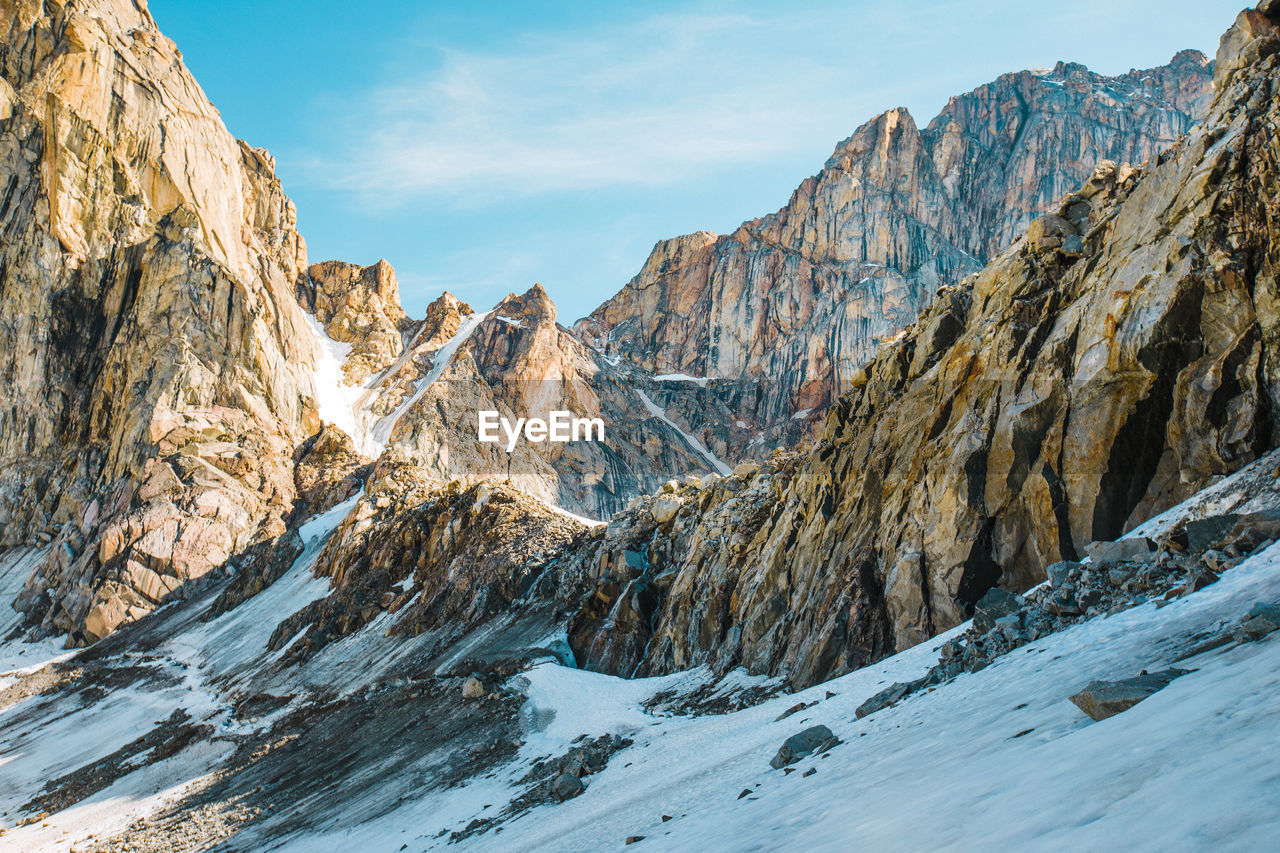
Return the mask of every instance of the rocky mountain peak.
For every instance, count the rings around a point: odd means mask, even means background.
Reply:
[[[706,389],[730,412],[729,422],[752,425],[736,431],[711,418],[690,425],[703,441],[730,461],[793,445],[820,419],[813,416],[849,387],[876,349],[914,319],[940,289],[973,274],[1021,233],[1030,221],[1088,178],[1098,160],[1138,164],[1154,157],[1203,115],[1212,96],[1211,70],[1198,53],[1186,51],[1167,67],[1106,77],[1065,61],[1052,69],[1011,73],[954,99],[923,129],[901,107],[879,114],[840,143],[821,171],[798,186],[786,206],[718,238],[704,233],[658,244],[637,276],[575,328],[581,337],[609,357],[622,359],[656,375],[683,374],[717,380]]]
[[[351,345],[351,352],[343,366],[343,376],[354,385],[391,364],[403,350],[405,333],[414,325],[404,312],[400,302],[399,288],[394,269],[385,259],[364,267],[341,261],[327,261],[311,265],[299,281],[297,290],[298,300],[323,326],[327,335],[333,340]]]
[[[555,325],[557,314],[556,306],[541,283],[536,283],[522,295],[511,293],[492,310],[497,317],[525,322],[534,327]]]
[[[1222,36],[1215,59],[1215,86],[1219,91],[1229,85],[1232,78],[1238,71],[1278,51],[1278,28],[1280,24],[1280,5],[1272,0],[1264,0],[1254,9],[1247,9],[1240,12],[1231,28]]]

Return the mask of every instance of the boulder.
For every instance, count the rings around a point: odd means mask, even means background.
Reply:
[[[1234,637],[1238,642],[1253,642],[1259,640],[1280,628],[1280,605],[1263,603],[1258,603],[1253,606],[1247,615],[1245,621],[1235,630]]]
[[[1186,532],[1189,550],[1194,554],[1202,553],[1216,547],[1231,531],[1235,526],[1239,518],[1237,514],[1229,513],[1190,521],[1186,525]]]
[[[981,634],[989,632],[994,626],[997,619],[1016,612],[1021,605],[1021,599],[1016,595],[1005,590],[997,588],[992,588],[979,600],[975,606],[973,621],[974,628]]]
[[[1102,720],[1127,710],[1162,689],[1179,676],[1187,674],[1187,670],[1173,668],[1154,673],[1144,673],[1131,678],[1114,681],[1092,681],[1080,692],[1070,697],[1071,701],[1093,720]]]
[[[476,700],[484,697],[487,693],[485,686],[479,678],[473,675],[468,677],[464,682],[462,688],[462,695],[465,700]]]
[[[580,795],[585,788],[584,783],[576,777],[567,773],[561,773],[554,780],[552,784],[552,791],[561,802]]]
[[[840,742],[826,725],[815,725],[792,736],[784,742],[770,763],[771,767],[778,769],[791,764],[817,751],[828,749]]]
[[[1112,541],[1093,542],[1086,546],[1086,552],[1094,563],[1109,562],[1119,562],[1139,560],[1155,552],[1155,545],[1151,540],[1145,537],[1131,537]]]
[[[1238,627],[1234,633],[1234,638],[1239,642],[1254,642],[1261,639],[1280,628],[1277,623],[1265,617],[1259,616],[1247,620]]]
[[[1072,573],[1078,571],[1082,564],[1074,561],[1059,561],[1049,565],[1046,569],[1046,574],[1052,587],[1059,588],[1068,582]]]
[[[677,499],[673,497],[660,497],[653,505],[651,511],[655,519],[659,524],[663,524],[671,520],[679,510],[681,506],[681,502]]]
[[[856,718],[862,718],[895,703],[910,693],[916,685],[912,682],[899,682],[893,684],[869,698],[856,709],[855,714]]]

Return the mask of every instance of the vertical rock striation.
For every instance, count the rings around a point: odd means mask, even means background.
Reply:
[[[138,616],[254,541],[280,533],[295,500],[290,458],[295,443],[316,428],[310,370],[316,348],[292,293],[306,260],[292,205],[282,192],[269,155],[232,137],[142,3],[112,0],[86,4],[0,1],[0,336],[0,465],[7,471],[0,493],[0,546],[48,543],[50,548],[19,602],[33,622],[87,642]]]
[[[1060,63],[1052,69],[1013,73],[954,99],[922,130],[905,109],[892,109],[871,120],[838,145],[820,173],[802,183],[782,210],[721,236],[702,232],[659,243],[636,278],[574,328],[592,346],[658,374],[681,373],[724,380],[722,397],[751,430],[731,430],[697,419],[691,425],[726,457],[759,456],[811,433],[812,421],[794,415],[826,406],[853,381],[878,347],[915,319],[937,290],[977,271],[1018,235],[1030,220],[1087,178],[1099,159],[1140,163],[1156,155],[1203,115],[1210,98],[1211,65],[1199,52],[1185,51],[1161,68],[1104,78],[1077,64]]]

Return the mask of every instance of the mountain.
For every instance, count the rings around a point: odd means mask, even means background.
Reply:
[[[706,231],[658,243],[638,275],[574,329],[601,351],[657,374],[684,374],[715,379],[710,388],[735,414],[721,422],[690,407],[688,427],[724,459],[764,458],[777,446],[790,447],[814,433],[822,410],[847,388],[880,345],[914,320],[940,287],[959,283],[1010,244],[1032,219],[1085,180],[1100,159],[1139,164],[1152,158],[1203,116],[1211,97],[1212,64],[1197,51],[1183,51],[1166,66],[1107,78],[1076,64],[1060,63],[1052,69],[1017,72],[955,98],[922,130],[901,107],[878,115],[840,143],[820,172],[800,185],[784,208],[719,237]]]
[[[1049,849],[1104,843],[1264,847],[1278,828],[1271,755],[1280,613],[1280,301],[1276,212],[1280,195],[1280,2],[1243,12],[1221,41],[1206,119],[1141,167],[1101,161],[975,274],[940,287],[919,316],[878,348],[822,417],[813,444],[728,468],[682,422],[701,398],[732,414],[717,382],[658,373],[582,343],[537,286],[481,313],[445,293],[417,320],[403,312],[390,265],[308,264],[267,157],[231,139],[141,4],[104,0],[88,5],[9,3],[0,130],[12,200],[0,204],[0,332],[6,336],[4,460],[9,466],[0,567],[0,647],[0,838],[21,850],[548,849],[616,847],[838,849],[857,843],[971,847],[975,840]],[[609,418],[617,445],[524,448],[511,456],[465,440],[480,405],[513,415],[564,405]],[[643,487],[604,523],[572,516],[568,499],[599,508]],[[660,481],[665,464],[694,472]]]
[[[555,325],[554,309],[539,288],[527,295],[529,332],[479,315],[445,294],[420,321],[405,316],[391,265],[308,264],[293,205],[281,190],[270,155],[233,138],[142,2],[106,0],[88,4],[5,3],[0,60],[0,221],[0,461],[9,473],[0,489],[0,547],[45,546],[17,603],[32,626],[86,645],[252,560],[300,521],[351,493],[387,444],[424,464],[421,474],[439,482],[506,470],[506,453],[474,454],[474,412],[453,411],[445,430],[424,405],[409,411],[447,369],[468,383],[476,369],[558,388],[541,403],[582,407],[581,416],[606,416],[611,442],[572,449],[543,445],[512,460],[520,483],[543,498],[592,515],[606,515],[679,473],[711,470],[712,463],[663,422],[652,420],[643,398]],[[483,401],[505,411],[533,401],[485,393]],[[325,422],[347,433],[316,442]],[[450,364],[453,349],[465,343],[466,366]],[[438,445],[454,445],[452,460]]]
[[[232,138],[169,42],[143,6],[120,2],[82,9],[81,5],[6,3],[0,51],[0,230],[0,461],[7,473],[0,494],[0,545],[48,544],[18,604],[34,623],[85,644],[150,611],[172,591],[219,571],[233,554],[283,533],[294,506],[292,449],[318,427],[312,372],[319,351],[292,293],[306,255],[291,202],[283,195],[269,155]]]
[[[624,624],[588,607],[571,632],[580,661],[608,672],[658,674],[706,663],[789,677],[796,684],[809,685],[909,647],[964,620],[991,586],[1023,590],[1043,579],[1048,564],[1084,557],[1088,542],[1113,539],[1275,446],[1279,353],[1274,222],[1266,200],[1272,196],[1271,76],[1241,73],[1228,43],[1218,58],[1215,101],[1207,120],[1141,171],[1103,161],[1080,189],[1067,195],[979,274],[942,289],[920,318],[865,366],[854,388],[833,406],[811,451],[772,462],[734,488],[679,494],[680,511],[664,525],[643,510],[617,517],[609,524],[618,534],[586,549],[584,564],[595,564],[595,550],[643,547],[652,566],[623,591],[639,617]],[[616,578],[598,581],[601,597],[619,594]]]

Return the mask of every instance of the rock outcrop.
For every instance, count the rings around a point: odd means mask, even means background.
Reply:
[[[878,348],[914,320],[940,287],[958,283],[1011,243],[1031,219],[1086,179],[1100,159],[1141,164],[1166,147],[1205,113],[1211,94],[1211,66],[1202,54],[1186,50],[1163,67],[1107,78],[1076,64],[1010,74],[955,99],[923,130],[904,109],[893,109],[871,120],[838,145],[820,173],[802,183],[782,210],[721,236],[702,232],[658,243],[637,277],[574,329],[595,348],[655,373],[715,378],[708,390],[734,413],[726,422],[690,407],[688,427],[719,455],[731,460],[766,457],[776,446],[791,447],[814,432],[821,417],[808,417],[846,391]]]
[[[583,564],[601,576],[570,637],[580,658],[605,671],[646,675],[707,663],[787,676],[808,685],[913,644],[964,619],[991,586],[1022,590],[1043,579],[1046,565],[1082,556],[1088,542],[1109,540],[1274,447],[1280,384],[1280,305],[1277,203],[1280,153],[1272,128],[1280,115],[1279,41],[1272,21],[1247,12],[1222,42],[1215,100],[1208,119],[1140,173],[1106,162],[981,273],[942,289],[921,317],[861,370],[853,389],[831,409],[815,447],[683,498],[683,509],[661,526],[646,505],[614,518],[606,536],[647,558],[620,589],[615,560],[605,563],[595,540],[580,546]],[[624,619],[608,610],[625,598],[641,618]]]
[[[445,483],[454,479],[472,482],[499,475],[543,500],[597,518],[607,518],[639,494],[655,491],[671,476],[710,471],[709,462],[647,409],[628,372],[619,372],[556,323],[556,309],[543,288],[538,284],[522,295],[512,294],[480,319],[432,385],[424,387],[387,438],[392,451]],[[570,412],[575,417],[601,419],[604,439],[564,443],[519,441],[509,454],[504,441],[484,444],[476,439],[480,411],[496,411],[513,423],[519,418],[548,418],[553,411]]]
[[[322,324],[329,338],[351,347],[342,367],[343,379],[356,386],[393,363],[405,349],[407,337],[417,330],[401,308],[398,284],[393,267],[384,259],[366,268],[339,261],[328,261],[311,265],[306,276],[299,280],[298,302]]]
[[[141,1],[105,0],[90,5],[10,1],[0,5],[0,343],[0,463],[7,473],[0,491],[0,546],[48,543],[47,554],[18,603],[34,625],[70,634],[73,644],[95,640],[220,566],[230,554],[283,532],[296,498],[290,460],[295,445],[317,427],[311,370],[318,352],[292,291],[307,262],[292,203],[282,193],[270,156],[233,138]]]

